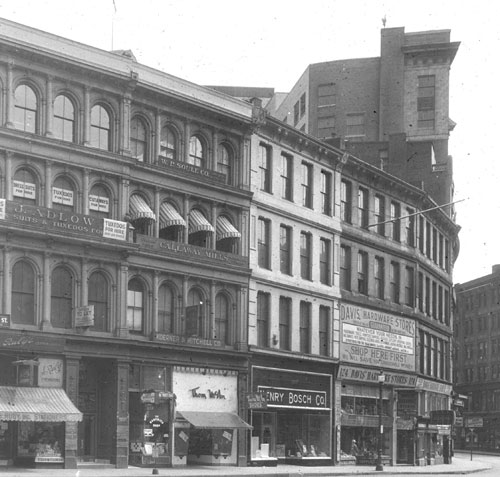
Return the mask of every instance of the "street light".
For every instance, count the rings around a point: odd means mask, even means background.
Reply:
[[[382,388],[385,381],[385,376],[383,370],[381,370],[378,377],[379,389],[379,428],[378,445],[378,449],[376,466],[375,471],[383,471],[382,458],[383,436],[382,411],[383,406],[382,405]]]

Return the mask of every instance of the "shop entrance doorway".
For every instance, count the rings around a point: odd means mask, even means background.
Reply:
[[[83,420],[79,425],[79,436],[78,440],[79,446],[78,453],[80,461],[87,462],[93,462],[96,457],[96,423],[95,414],[84,414]]]

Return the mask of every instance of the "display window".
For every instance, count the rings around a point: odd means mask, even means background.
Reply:
[[[64,453],[64,423],[19,422],[18,426],[17,447],[17,458],[33,458],[35,463],[64,463]]]
[[[349,414],[373,416],[378,416],[379,402],[377,398],[349,396],[342,396],[341,401],[341,408],[344,413]],[[382,416],[389,416],[389,399],[383,399],[382,404]]]

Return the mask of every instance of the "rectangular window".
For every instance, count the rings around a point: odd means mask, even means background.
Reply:
[[[376,256],[374,263],[374,269],[375,291],[375,296],[382,300],[384,299],[385,287],[385,277],[384,275],[385,271],[384,262],[384,258]]]
[[[414,209],[408,208],[406,210],[407,217],[406,220],[406,244],[411,247],[415,247],[415,215],[412,215],[415,213]]]
[[[143,292],[141,291],[127,290],[127,326],[130,331],[138,332],[142,331],[143,323]]]
[[[390,212],[391,214],[391,228],[392,232],[391,236],[392,240],[399,242],[401,237],[401,222],[399,218],[401,215],[401,208],[400,204],[395,202],[391,202]]]
[[[305,115],[306,111],[306,93],[303,93],[300,98],[300,118],[301,118]]]
[[[292,169],[293,159],[291,155],[285,154],[281,154],[281,194],[282,198],[288,200],[292,201],[292,176]]]
[[[400,267],[399,263],[391,261],[390,266],[390,293],[391,301],[395,303],[399,303],[400,276]]]
[[[369,220],[368,209],[368,202],[369,198],[367,189],[360,187],[358,190],[358,211],[359,225],[363,228],[367,228]]]
[[[444,238],[442,234],[440,232],[439,237],[439,256],[438,263],[441,268],[444,268]]]
[[[438,247],[438,236],[437,229],[433,227],[432,234],[432,259],[436,264],[438,260],[437,245]]]
[[[417,128],[434,129],[435,125],[435,75],[427,75],[425,76],[419,76],[418,79],[417,106],[417,111],[418,117],[417,124]]]
[[[405,304],[410,307],[414,308],[414,269],[411,267],[406,267],[405,288]]]
[[[430,309],[431,301],[430,280],[430,278],[426,276],[425,281],[425,312],[429,317],[431,314],[431,307]]]
[[[368,292],[368,278],[367,274],[368,268],[368,254],[363,251],[359,251],[358,254],[357,273],[358,271],[358,292],[367,296]]]
[[[294,105],[294,125],[295,127],[298,123],[300,119],[300,105],[298,100]]]
[[[332,198],[332,193],[331,189],[332,185],[332,176],[329,172],[321,171],[321,207],[322,213],[326,215],[331,216],[332,212],[332,204],[331,206]]]
[[[327,83],[329,84],[324,84],[318,85],[318,107],[333,106],[336,104],[336,91],[335,84],[331,83]]]
[[[445,324],[448,325],[450,324],[450,296],[449,292],[446,288],[444,291],[444,314]]]
[[[385,198],[380,195],[375,195],[374,201],[375,221],[377,224],[376,230],[379,235],[385,235],[385,223],[384,223],[386,219],[385,214]]]
[[[365,113],[352,113],[346,115],[346,137],[353,136],[365,136]]]
[[[303,206],[308,208],[312,208],[312,199],[313,195],[312,184],[312,165],[302,162],[302,202]]]
[[[263,218],[258,218],[258,263],[261,268],[270,269],[270,221]]]
[[[341,245],[340,254],[340,286],[342,289],[350,291],[351,289],[351,248],[345,245]]]
[[[300,303],[300,327],[299,331],[300,347],[300,353],[310,353],[310,325],[311,307],[311,303],[302,301]]]
[[[280,272],[289,275],[291,274],[291,247],[292,243],[291,239],[292,229],[289,227],[282,225],[280,227]]]
[[[443,299],[444,297],[443,288],[440,284],[438,287],[438,318],[440,322],[443,322],[443,307],[444,303]]]
[[[419,271],[418,276],[418,310],[422,312],[424,311],[424,280],[423,273]]]
[[[426,360],[425,345],[425,333],[421,330],[419,330],[419,345],[420,357],[419,370],[421,373],[425,373],[425,364]]]
[[[257,295],[257,345],[261,347],[269,347],[269,333],[270,311],[270,293],[258,292]]]
[[[430,223],[426,221],[426,256],[431,259],[432,253],[432,227]]]
[[[329,333],[330,325],[329,327],[330,319],[330,307],[320,306],[319,309],[319,354],[325,356],[329,356]]]
[[[290,350],[290,326],[292,307],[292,302],[291,298],[281,296],[279,304],[279,345],[280,349],[286,350]]]
[[[341,180],[341,220],[351,224],[352,199],[352,185],[349,181]]]
[[[419,249],[422,254],[425,253],[425,220],[421,215],[419,218],[419,228],[418,245]]]
[[[259,146],[259,159],[260,181],[260,190],[271,193],[271,148],[266,145],[261,143]]]
[[[331,259],[331,241],[322,237],[320,240],[320,255],[319,259],[320,265],[320,281],[322,284],[329,285],[331,284],[331,265],[330,267]]]
[[[310,233],[305,232],[301,232],[300,241],[300,256],[301,274],[301,278],[308,280],[312,279],[311,278],[311,246],[312,238]]]
[[[444,259],[445,265],[445,270],[449,272],[450,270],[450,250],[449,243],[448,239],[445,239]]]
[[[437,319],[437,284],[435,281],[432,281],[432,317],[435,319]]]

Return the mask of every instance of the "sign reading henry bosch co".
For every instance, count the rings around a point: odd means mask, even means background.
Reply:
[[[348,304],[340,304],[341,340],[340,348],[342,360],[349,363],[397,369],[403,371],[415,371],[415,340],[416,328],[414,320],[379,311],[377,311]]]
[[[306,390],[262,386],[258,386],[257,391],[265,396],[268,407],[294,408],[311,409],[329,409],[326,392],[322,391]]]

